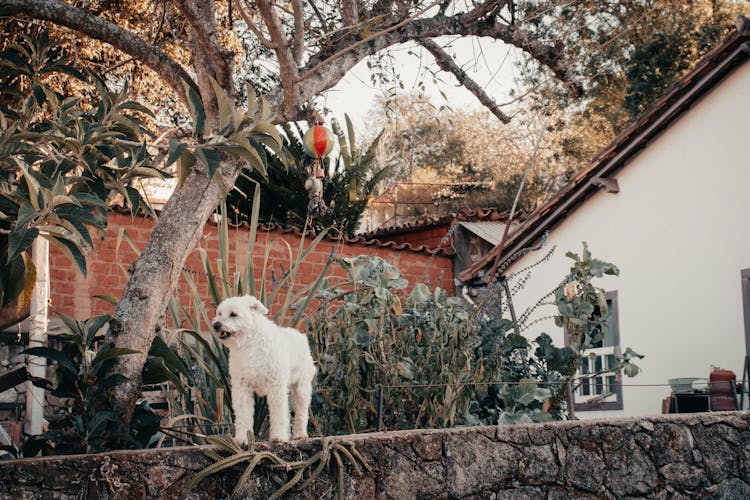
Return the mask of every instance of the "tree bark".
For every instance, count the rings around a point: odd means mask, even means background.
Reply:
[[[129,422],[141,389],[141,372],[160,320],[166,310],[169,297],[176,286],[187,257],[200,238],[205,224],[227,191],[234,185],[242,166],[239,162],[225,161],[213,181],[208,179],[205,170],[197,164],[181,188],[174,193],[164,207],[140,256],[131,267],[131,275],[122,298],[118,303],[106,340],[118,347],[123,347],[138,350],[138,354],[119,357],[113,371],[124,376],[125,380],[115,388],[115,400],[118,407],[126,410],[126,418]]]

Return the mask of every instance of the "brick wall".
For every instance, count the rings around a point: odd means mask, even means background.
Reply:
[[[117,298],[121,296],[128,278],[127,270],[145,244],[151,232],[153,221],[147,218],[118,214],[110,214],[106,234],[88,259],[88,272],[85,278],[64,254],[51,247],[50,264],[50,297],[52,309],[80,319],[99,314],[114,312],[114,306],[94,296],[100,295]],[[302,264],[297,279],[297,287],[313,281],[319,276],[331,254],[335,257],[352,257],[360,255],[378,255],[399,268],[411,287],[420,282],[446,289],[452,294],[453,282],[452,257],[443,255],[433,255],[427,252],[416,252],[408,249],[396,250],[372,243],[335,241],[326,238],[315,247]],[[253,264],[256,270],[256,286],[260,287],[259,275],[268,251],[267,278],[269,287],[272,276],[279,280],[283,272],[288,270],[299,250],[300,234],[294,231],[285,231],[276,228],[264,231],[259,229],[253,256]],[[185,266],[201,291],[204,304],[210,305],[206,279],[199,252],[196,248],[191,252]],[[244,266],[249,231],[247,227],[230,228],[230,256],[239,255],[241,266]],[[208,223],[198,246],[206,251],[210,261],[214,267],[219,253],[216,224]],[[177,287],[182,304],[189,307],[191,294],[188,282],[182,277]],[[328,273],[344,276],[343,270],[334,263]],[[312,238],[307,237],[305,247],[309,246]]]

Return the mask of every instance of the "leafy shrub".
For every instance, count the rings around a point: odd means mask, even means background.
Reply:
[[[49,430],[26,441],[23,448],[23,456],[35,456],[45,443],[50,445],[52,454],[95,453],[111,449],[128,448],[140,445],[122,424],[122,416],[112,405],[111,390],[117,381],[117,375],[105,375],[118,356],[131,354],[136,351],[119,348],[104,348],[97,353],[96,346],[97,334],[109,320],[110,316],[98,316],[80,322],[59,313],[62,323],[57,337],[62,343],[62,348],[36,347],[26,350],[25,354],[43,357],[56,362],[55,379],[51,395],[60,398],[61,405],[55,409],[55,413],[46,417],[49,423]]]
[[[0,86],[3,90],[0,100],[0,244],[0,292],[3,306],[20,296],[19,309],[27,305],[34,282],[35,271],[28,249],[37,237],[44,237],[72,260],[86,274],[85,256],[94,245],[90,229],[106,228],[105,206],[116,196],[126,201],[134,213],[140,208],[148,208],[146,202],[131,184],[139,178],[163,176],[162,172],[154,167],[144,141],[149,132],[140,118],[151,115],[150,111],[128,97],[127,87],[118,92],[109,91],[101,77],[90,71],[84,72],[66,64],[66,59],[59,49],[50,45],[46,32],[36,38],[21,35],[22,41],[0,53]],[[55,77],[63,73],[71,77],[92,96],[86,101],[56,91]]]
[[[347,272],[349,280],[335,286],[326,286],[318,293],[323,305],[311,316],[308,327],[313,339],[313,356],[318,361],[319,371],[313,402],[313,426],[323,435],[372,430],[376,425],[377,386],[383,386],[384,425],[389,429],[450,426],[455,423],[457,411],[468,403],[472,388],[465,385],[476,380],[472,359],[472,343],[476,339],[474,325],[462,299],[448,296],[445,291],[438,288],[431,292],[425,284],[419,284],[408,294],[402,294],[407,284],[397,269],[381,258],[364,256],[351,259],[337,259]]]

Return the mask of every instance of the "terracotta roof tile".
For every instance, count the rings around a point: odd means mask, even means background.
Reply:
[[[384,227],[370,232],[358,234],[358,236],[366,238],[380,238],[380,239],[441,226],[446,226],[451,224],[455,221],[467,221],[471,222],[486,221],[502,221],[506,220],[509,214],[507,210],[500,212],[490,208],[480,208],[474,209],[466,208],[462,208],[455,212],[442,217],[426,218],[420,219],[415,222],[397,226]],[[517,220],[523,220],[523,215],[517,215]]]
[[[453,255],[453,250],[446,248],[431,249],[425,245],[414,246],[409,243],[399,243],[361,236],[349,237],[342,235],[336,231],[329,231],[325,238],[326,241],[343,243],[350,245],[365,247],[385,248],[397,251],[409,251],[417,253],[425,253],[429,255],[437,255],[446,256]],[[297,228],[282,226],[278,224],[271,223],[269,224],[259,224],[258,228],[258,232],[275,232],[283,234],[293,234],[298,237],[302,237],[302,231]],[[233,227],[245,226],[249,228],[249,224],[244,222],[239,224],[232,224]],[[310,231],[310,235],[315,236]],[[212,220],[208,223],[214,223]]]

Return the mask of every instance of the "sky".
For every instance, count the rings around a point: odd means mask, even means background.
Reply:
[[[499,103],[509,102],[509,90],[516,87],[514,80],[517,72],[514,62],[518,55],[517,49],[500,42],[463,37],[452,41],[447,50],[468,75],[483,87],[487,93]],[[420,81],[424,82],[425,92],[436,107],[447,103],[454,111],[479,109],[481,105],[473,94],[459,86],[453,75],[437,69],[430,54],[420,46],[410,43],[397,46],[392,49],[395,59],[395,63],[405,87],[404,92],[416,87]],[[345,112],[350,116],[358,132],[362,132],[367,115],[373,107],[377,96],[386,92],[372,85],[365,60],[356,66],[333,88],[318,99],[318,104],[331,110],[331,115],[342,122]],[[438,74],[439,81],[435,85],[431,74],[424,74],[424,64],[429,64]],[[409,51],[422,54],[422,59],[410,54]],[[439,39],[441,45],[447,43],[449,39]]]

